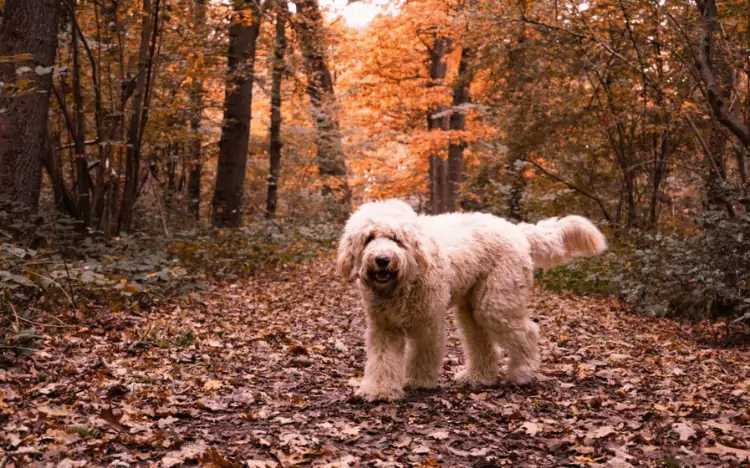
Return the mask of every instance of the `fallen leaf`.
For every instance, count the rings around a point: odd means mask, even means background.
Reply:
[[[161,463],[163,467],[168,468],[182,464],[187,461],[195,460],[207,450],[207,445],[202,441],[196,441],[196,442],[183,445],[180,450],[170,451],[162,458]]]
[[[171,416],[166,416],[168,417],[157,420],[157,426],[161,428],[164,428],[174,424],[174,423],[178,421],[178,419]]]
[[[588,433],[588,437],[595,439],[604,438],[611,434],[615,432],[614,428],[610,426],[602,426]]]
[[[42,413],[49,417],[64,417],[70,414],[68,410],[63,407],[54,405],[44,405],[37,407],[37,410]]]
[[[449,437],[449,433],[445,431],[436,431],[429,434],[428,433],[428,437],[438,440],[443,440],[448,438]]]
[[[519,429],[523,429],[529,436],[534,437],[539,431],[539,426],[535,423],[534,422],[526,421],[521,425]]]
[[[358,427],[354,427],[346,425],[345,426],[341,432],[346,435],[353,436],[358,436],[360,432],[360,428]]]
[[[687,441],[691,438],[695,437],[697,433],[695,429],[689,423],[681,422],[673,425],[673,430],[679,434],[679,440],[683,441]]]
[[[723,455],[731,455],[737,457],[741,460],[746,460],[750,461],[750,450],[741,449],[727,446],[719,443],[717,443],[711,447],[705,447],[701,449],[705,453]]]
[[[339,339],[338,338],[335,342],[334,347],[336,350],[342,353],[348,353],[349,350],[347,346]]]
[[[212,391],[221,389],[223,387],[223,383],[219,380],[209,379],[204,383],[203,388],[206,391]]]
[[[214,412],[225,411],[228,409],[228,405],[226,403],[210,398],[202,398],[195,404],[200,408],[208,410]]]
[[[408,447],[411,443],[413,438],[406,436],[400,438],[395,442],[393,444],[394,447],[401,448]]]
[[[71,468],[82,467],[87,465],[87,462],[85,460],[81,460],[75,461],[69,458],[66,458],[61,461],[57,464],[57,468]]]

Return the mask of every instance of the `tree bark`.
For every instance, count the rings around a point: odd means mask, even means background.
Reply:
[[[746,148],[750,148],[750,128],[736,115],[727,108],[725,96],[715,77],[712,65],[712,53],[714,42],[713,34],[717,21],[717,6],[715,0],[698,0],[696,3],[702,16],[701,35],[697,64],[701,78],[706,89],[707,98],[712,111],[717,120],[734,134]]]
[[[530,98],[525,92],[526,72],[526,51],[525,24],[521,22],[521,29],[515,46],[510,50],[508,61],[511,75],[508,80],[510,88],[511,98],[515,108],[512,112],[509,138],[508,143],[508,158],[507,171],[511,178],[511,185],[508,203],[508,218],[517,221],[522,221],[524,217],[523,212],[523,195],[526,183],[523,173],[523,163],[528,159],[524,139],[524,129],[527,119],[528,102]],[[525,2],[522,2],[523,15],[525,18]]]
[[[5,111],[0,114],[0,196],[17,200],[35,211],[38,207],[43,163],[46,156],[47,118],[53,73],[51,68],[54,64],[57,47],[57,29],[60,10],[59,0],[6,0],[0,32],[0,57],[15,57],[11,61],[0,64],[0,107]],[[29,70],[19,74],[25,67]]]
[[[466,120],[466,109],[461,107],[470,102],[470,88],[472,77],[468,70],[468,66],[474,51],[465,46],[461,52],[457,79],[453,89],[452,110],[449,125],[450,130],[459,131],[465,130]],[[458,210],[458,201],[463,173],[463,162],[466,145],[465,141],[455,141],[455,136],[449,145],[448,154],[446,211],[452,212]]]
[[[103,0],[101,6],[105,28],[102,41],[107,52],[105,56],[105,67],[100,69],[103,76],[106,70],[108,81],[109,107],[103,116],[102,127],[103,142],[101,160],[105,166],[99,168],[98,176],[102,178],[96,182],[99,187],[103,181],[101,200],[97,200],[94,214],[106,237],[114,236],[118,228],[118,197],[120,193],[120,171],[125,136],[124,119],[125,101],[124,94],[120,94],[115,91],[113,84],[118,82],[124,84],[123,74],[124,64],[121,35],[122,31],[121,21],[118,14],[119,0]],[[117,73],[115,73],[113,64],[117,64]]]
[[[438,154],[432,154],[429,159],[429,176],[430,206],[432,214],[444,213],[447,209],[448,187],[446,160]],[[449,47],[449,41],[441,37],[435,37],[430,52],[430,67],[429,74],[431,81],[428,86],[433,87],[442,85],[447,73],[447,64],[445,56]],[[447,115],[441,115],[444,110],[444,106],[434,106],[429,112],[427,119],[428,131],[446,131],[449,127],[449,120]]]
[[[195,81],[191,88],[190,96],[192,107],[190,121],[192,137],[189,157],[190,165],[187,194],[188,200],[188,213],[197,220],[200,216],[202,162],[201,152],[202,140],[200,133],[200,126],[202,118],[203,108],[203,88],[201,82]],[[194,6],[195,10],[193,15],[194,31],[199,34],[205,29],[205,19],[206,15],[205,4],[205,0],[194,0]]]
[[[212,222],[215,227],[237,227],[241,226],[245,175],[249,143],[252,96],[257,39],[260,31],[261,17],[258,3],[252,0],[248,0],[235,12],[230,29],[230,42],[228,54],[228,73],[224,106],[224,116],[219,150],[218,167],[213,202]]]
[[[133,212],[137,199],[140,186],[140,171],[143,129],[147,118],[148,87],[150,81],[158,30],[158,23],[160,0],[154,0],[153,5],[151,0],[143,0],[143,6],[142,25],[134,92],[130,120],[128,125],[125,170],[125,180],[121,205],[119,230],[129,230],[133,219]]]
[[[670,159],[673,148],[673,143],[670,138],[669,133],[669,128],[662,133],[662,140],[660,145],[657,143],[654,144],[654,161],[652,167],[652,173],[651,177],[652,181],[651,192],[651,196],[649,208],[649,228],[654,229],[658,228],[659,214],[659,197],[661,185],[667,175],[668,166],[667,163]],[[652,136],[656,140],[657,136]]]
[[[351,196],[348,180],[346,164],[341,138],[339,123],[336,116],[337,108],[332,77],[325,60],[325,49],[323,20],[317,0],[295,0],[298,17],[295,25],[306,66],[308,84],[307,88],[317,129],[317,160],[319,171],[323,184],[323,194],[330,202],[327,210],[334,218],[345,218],[351,210]]]
[[[50,178],[54,196],[55,207],[62,213],[67,214],[75,218],[79,217],[76,204],[67,187],[65,184],[62,172],[60,155],[58,150],[56,149],[55,142],[59,142],[59,134],[53,137],[48,129],[46,144],[46,152],[43,164]]]
[[[725,59],[721,53],[714,53],[714,31],[717,21],[717,8],[715,0],[701,0],[696,3],[702,16],[701,35],[697,65],[706,91],[707,99],[713,115],[719,123],[736,135],[745,147],[750,147],[750,131],[744,123],[725,106],[731,95],[732,77]],[[707,198],[706,203],[709,208],[723,207],[730,217],[734,217],[735,213],[731,202],[726,198],[726,166],[725,161],[726,137],[717,129],[711,129],[711,138],[706,152],[707,174]],[[721,67],[715,72],[713,65],[717,61]]]
[[[77,191],[76,192],[79,217],[85,227],[90,225],[91,185],[90,174],[88,170],[88,160],[85,147],[85,115],[83,101],[83,94],[81,86],[81,78],[79,40],[79,36],[76,32],[77,12],[77,0],[71,0],[70,7],[72,38],[73,80],[74,110],[75,131],[74,138]]]
[[[165,154],[167,161],[167,187],[165,197],[165,209],[168,214],[172,211],[175,192],[177,191],[177,163],[179,155],[179,143],[168,144]]]
[[[281,126],[282,122],[281,107],[282,101],[281,90],[282,80],[285,69],[285,54],[287,43],[285,28],[286,16],[286,2],[278,2],[276,16],[274,54],[272,69],[270,141],[270,165],[268,183],[266,214],[267,220],[276,217],[279,177],[282,145],[281,136]]]

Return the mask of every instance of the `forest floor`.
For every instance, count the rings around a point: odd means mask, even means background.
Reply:
[[[543,362],[539,382],[524,389],[501,383],[491,388],[470,389],[457,386],[451,378],[463,361],[452,316],[449,328],[448,350],[439,390],[411,393],[397,403],[365,403],[352,396],[364,365],[363,314],[353,288],[334,278],[331,258],[323,258],[279,272],[264,274],[161,303],[148,311],[101,312],[70,327],[47,328],[45,348],[34,355],[0,367],[0,466],[177,466],[195,464],[218,466],[505,466],[732,466],[750,462],[750,349],[724,349],[696,343],[696,329],[665,319],[652,319],[630,314],[614,299],[553,294],[537,288],[532,312],[542,329]]]

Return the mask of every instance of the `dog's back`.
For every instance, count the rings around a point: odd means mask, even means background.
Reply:
[[[493,269],[502,268],[521,276],[526,277],[533,269],[529,242],[519,227],[502,218],[484,213],[451,213],[446,215],[419,216],[419,224],[423,232],[434,241],[440,253],[450,264],[445,267],[451,271],[447,275],[453,296],[463,295],[481,278],[489,274]]]

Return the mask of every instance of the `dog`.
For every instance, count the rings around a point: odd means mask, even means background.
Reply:
[[[539,326],[528,317],[527,304],[532,290],[534,268],[548,268],[568,262],[580,256],[601,254],[607,247],[605,236],[588,219],[578,216],[546,219],[536,224],[515,224],[493,215],[481,213],[454,213],[439,215],[419,215],[404,201],[391,199],[364,204],[349,217],[338,246],[337,271],[358,287],[366,312],[367,328],[365,339],[367,358],[363,379],[355,395],[370,401],[393,401],[403,397],[405,388],[433,388],[437,386],[444,353],[444,320],[447,309],[455,309],[466,365],[455,377],[458,382],[471,386],[492,384],[496,381],[499,361],[494,345],[500,345],[509,355],[507,380],[521,386],[533,381],[540,365]]]

